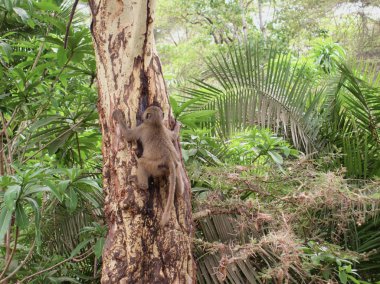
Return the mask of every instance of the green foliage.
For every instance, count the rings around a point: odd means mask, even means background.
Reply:
[[[174,96],[170,96],[170,101],[173,112],[174,117],[183,125],[194,129],[198,126],[203,124],[202,123],[206,122],[214,117],[215,111],[213,110],[205,110],[189,111],[185,111],[191,107],[191,105],[195,103],[195,100],[189,100],[181,104],[176,100]]]
[[[68,16],[71,10],[71,1],[63,1],[59,6],[56,1],[3,1],[0,5],[0,121],[1,130],[6,129],[1,136],[0,156],[3,175],[0,179],[0,255],[5,256],[4,235],[10,235],[12,242],[5,244],[17,247],[10,262],[6,260],[0,264],[1,279],[16,269],[17,273],[11,280],[21,279],[41,270],[47,269],[45,273],[30,281],[38,283],[59,283],[66,282],[79,283],[77,279],[95,278],[99,276],[92,272],[95,256],[90,256],[93,251],[98,257],[103,241],[101,235],[94,231],[92,236],[88,236],[89,243],[81,252],[89,252],[85,259],[75,265],[65,262],[55,270],[49,268],[67,258],[81,241],[80,230],[93,222],[99,222],[102,212],[103,199],[98,177],[101,162],[100,149],[100,132],[98,127],[96,110],[96,91],[92,85],[95,77],[95,62],[90,33],[87,27],[83,25],[84,15],[77,11],[70,30],[67,49],[63,49],[63,40]],[[30,265],[16,266],[28,255],[34,255]],[[7,265],[8,269],[1,274]]]
[[[311,57],[316,64],[326,73],[329,74],[337,69],[337,65],[345,60],[345,50],[337,43],[333,42],[331,38],[318,38],[313,41],[313,47],[311,51]]]
[[[295,157],[298,156],[298,151],[294,149],[285,141],[283,139],[272,134],[269,130],[253,128],[241,133],[237,133],[236,135],[232,136],[227,145],[228,149],[227,155],[228,157],[227,161],[231,164],[254,165],[259,169],[265,172],[265,168],[274,164],[281,168],[284,158],[291,156]]]
[[[190,131],[188,130],[183,130],[181,136],[182,134],[182,139],[181,143],[183,158],[188,163],[197,161],[202,163],[214,165],[221,165],[226,151],[226,148],[222,141],[216,138],[209,135],[209,131],[206,129],[195,129]]]
[[[354,262],[358,262],[357,257],[354,253],[349,254],[349,253],[343,251],[337,246],[328,243],[324,243],[320,244],[313,241],[309,241],[303,249],[303,258],[305,258],[305,265],[310,266],[310,273],[320,275],[326,280],[333,279],[331,278],[339,279],[340,283],[344,284],[348,283],[349,278],[354,284],[357,280],[358,274],[356,273],[356,269],[352,268]]]
[[[211,168],[191,169],[197,173],[197,180],[214,181],[210,183],[211,190],[198,192],[194,203],[197,228],[196,254],[199,258],[198,280],[207,283],[222,273],[233,283],[249,282],[258,283],[287,279],[291,283],[304,283],[334,281],[341,283],[375,283],[378,279],[378,224],[380,200],[378,196],[369,194],[378,191],[379,182],[365,184],[360,188],[348,184],[339,173],[323,173],[316,171],[311,162],[296,161],[285,165],[284,171],[268,170],[266,176],[252,175],[249,167]],[[248,276],[246,271],[251,271],[253,275]],[[253,264],[256,269],[247,269]],[[257,268],[262,273],[256,274]],[[238,244],[231,247],[231,243]]]
[[[346,167],[348,176],[365,178],[369,176],[379,175],[380,163],[380,130],[379,126],[380,122],[380,98],[379,94],[380,90],[380,77],[376,68],[368,64],[362,66],[357,64],[352,67],[344,64],[338,64],[339,73],[331,85],[326,106],[328,119],[325,126],[325,132],[330,142],[343,152],[343,165]]]
[[[194,82],[197,88],[186,88],[185,93],[189,95],[189,100],[196,100],[192,108],[217,110],[217,118],[213,126],[223,137],[227,137],[234,133],[254,124],[264,127],[269,127],[277,133],[282,134],[290,138],[296,147],[310,153],[319,147],[319,133],[320,123],[319,107],[321,103],[321,93],[311,93],[310,84],[302,75],[302,67],[299,71],[292,63],[291,56],[271,48],[265,49],[257,43],[243,47],[234,46],[229,49],[227,53],[220,51],[214,58],[207,61],[209,73],[213,81],[209,82],[199,80]]]

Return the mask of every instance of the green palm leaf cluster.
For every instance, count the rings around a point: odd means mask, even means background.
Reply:
[[[329,112],[327,116],[326,126],[326,131],[328,140],[339,149],[341,149],[343,156],[343,164],[346,168],[349,176],[360,177],[365,178],[371,176],[380,174],[380,76],[375,66],[357,64],[350,66],[341,63],[338,67],[339,71],[338,75],[332,82],[332,87],[326,96],[327,108]]]
[[[322,100],[321,92],[312,93],[311,82],[303,76],[304,67],[297,64],[293,64],[291,55],[272,48],[267,49],[263,48],[257,43],[241,47],[233,46],[226,52],[221,50],[214,58],[207,59],[208,73],[208,79],[194,81],[196,88],[185,88],[186,97],[191,101],[191,110],[212,109],[217,111],[216,118],[209,121],[211,125],[223,138],[252,125],[256,125],[273,129],[277,133],[290,138],[296,147],[308,153],[315,151],[319,146],[319,131],[321,123],[321,117],[318,110]]]

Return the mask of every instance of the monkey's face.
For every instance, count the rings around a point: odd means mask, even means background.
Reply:
[[[143,121],[149,123],[156,124],[160,124],[162,121],[164,117],[164,114],[160,108],[156,106],[151,106],[146,109],[143,115]]]

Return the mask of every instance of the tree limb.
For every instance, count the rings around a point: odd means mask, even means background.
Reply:
[[[64,49],[68,48],[67,47],[68,39],[70,28],[75,12],[77,5],[79,1],[80,0],[75,0],[73,4],[73,6],[70,15],[69,21],[66,27],[66,31],[64,41]]]

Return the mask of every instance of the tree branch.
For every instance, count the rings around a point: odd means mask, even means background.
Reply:
[[[66,259],[58,263],[43,270],[37,272],[33,274],[28,276],[17,282],[17,284],[20,284],[34,277],[44,273],[53,269],[71,260],[72,260],[75,262],[79,262],[83,260],[89,256],[93,253],[92,248],[90,249],[81,255],[77,258],[76,258],[73,256]]]
[[[75,3],[74,1],[73,5],[70,15],[69,21],[66,27],[66,31],[64,41],[64,49],[68,48],[67,47],[68,39],[70,28],[75,12],[77,5],[79,1],[80,0],[75,0]]]
[[[23,266],[27,261],[28,259],[31,255],[33,251],[35,245],[35,241],[33,241],[32,247],[30,249],[27,256],[25,258],[17,268],[5,278],[1,280],[0,279],[0,284],[3,283],[4,283],[16,274]]]
[[[14,243],[13,249],[6,263],[3,271],[0,275],[0,280],[4,276],[10,265],[14,255],[17,247],[17,243],[19,234],[19,229],[20,228],[16,227],[16,233]]]

